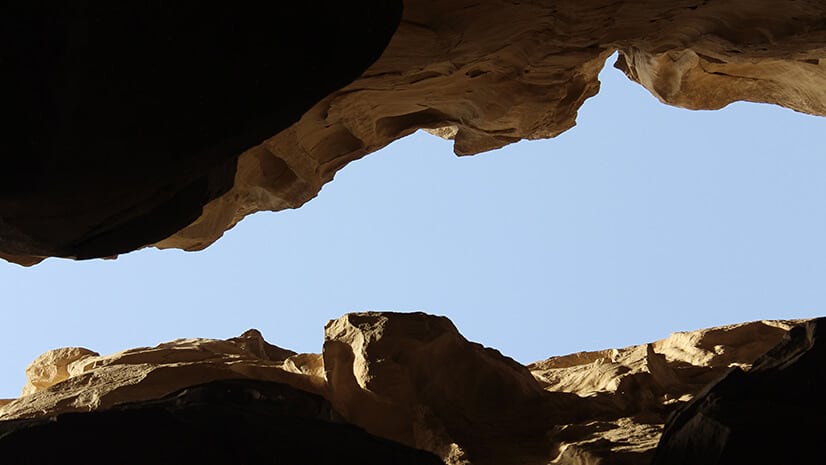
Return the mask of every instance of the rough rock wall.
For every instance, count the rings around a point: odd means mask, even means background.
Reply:
[[[750,369],[734,369],[718,382],[710,384],[668,422],[652,465],[706,465],[736,463],[746,463],[754,465],[786,464],[810,464],[826,462],[822,441],[826,434],[826,423],[822,417],[826,412],[826,398],[824,394],[826,379],[823,363],[826,358],[826,318],[817,318],[790,330],[780,344],[754,362]]]
[[[717,109],[735,101],[769,102],[816,115],[826,115],[826,5],[817,1],[754,1],[716,2],[695,0],[675,1],[486,1],[454,0],[438,2],[407,0],[401,25],[383,54],[358,80],[327,97],[304,115],[300,121],[239,157],[235,186],[226,195],[208,204],[198,221],[156,245],[194,250],[206,247],[250,212],[298,207],[310,199],[347,164],[421,128],[454,140],[455,154],[469,155],[498,148],[520,140],[550,138],[574,127],[578,108],[599,90],[598,73],[614,50],[621,54],[615,65],[665,103],[693,109]]]
[[[34,419],[75,412],[103,412],[125,403],[134,406],[173,394],[188,386],[232,378],[241,383],[275,382],[287,384],[306,392],[323,396],[343,420],[364,429],[367,433],[437,454],[449,465],[566,464],[570,465],[649,464],[669,414],[687,403],[705,387],[731,370],[748,369],[753,361],[773,347],[799,322],[765,321],[674,334],[663,340],[632,347],[566,355],[523,366],[496,351],[466,340],[447,318],[428,315],[371,312],[346,315],[326,325],[323,354],[297,354],[268,344],[256,330],[229,340],[186,339],[101,357],[85,349],[57,349],[40,356],[28,369],[29,382],[23,396],[0,407],[0,431],[5,420]],[[817,366],[806,366],[801,373],[815,374]],[[793,411],[808,418],[805,408]]]
[[[0,422],[0,456],[5,464],[52,465],[64,463],[143,465],[166,465],[189,463],[224,465],[231,464],[260,465],[308,464],[319,465],[445,465],[437,456],[374,436],[341,421],[323,398],[281,383],[247,380],[222,380],[188,387],[157,400],[121,404],[110,409],[84,413],[66,413],[44,418]]]
[[[81,2],[13,0],[0,4],[0,177],[0,257],[26,265],[50,256],[85,258],[108,256],[130,251],[166,237],[198,219],[204,205],[232,188],[239,154],[294,123],[316,102],[355,79],[378,57],[395,30],[401,15],[401,0],[372,0],[295,2],[209,3],[188,0],[164,2],[90,0]]]
[[[179,137],[168,147],[185,147],[158,154],[134,149],[153,145],[139,117],[123,134],[85,134],[89,140],[101,140],[95,149],[106,154],[101,163],[76,163],[84,159],[66,145],[74,139],[47,137],[49,126],[37,123],[44,110],[48,115],[52,104],[35,98],[37,89],[28,97],[6,81],[13,104],[7,114],[24,114],[32,117],[15,119],[15,129],[3,135],[23,135],[15,149],[3,149],[2,191],[0,191],[0,257],[22,264],[33,264],[46,255],[92,257],[110,255],[152,244],[162,248],[204,249],[246,215],[261,210],[296,209],[318,193],[324,183],[350,162],[422,127],[454,140],[457,155],[488,151],[522,139],[550,138],[572,128],[577,110],[599,87],[597,76],[605,61],[615,50],[620,52],[617,66],[665,103],[694,109],[715,109],[737,100],[773,103],[816,115],[826,115],[826,5],[821,0],[405,0],[403,19],[380,58],[364,71],[384,46],[398,19],[390,2],[350,2],[342,12],[339,1],[312,8],[329,13],[245,15],[252,25],[245,31],[265,32],[248,57],[259,79],[225,79],[237,89],[250,90],[244,105],[262,111],[281,124],[264,125],[255,136],[228,147],[214,132],[199,129],[213,106],[193,106],[199,111],[185,113],[195,132],[172,133]],[[16,66],[48,63],[48,57],[28,53],[27,42],[13,41],[26,31],[4,23],[0,34],[9,34],[7,43],[24,43],[26,51],[3,59]],[[54,87],[55,101],[96,96],[87,87]],[[203,157],[194,157],[193,146],[207,151],[223,146],[236,151],[219,156],[205,166]],[[238,117],[257,116],[237,107],[220,133],[229,138]],[[294,39],[273,42],[271,31],[295,31]],[[176,29],[185,39],[198,22],[182,22]],[[158,101],[145,119],[163,113],[170,101]],[[106,69],[109,77],[117,82],[130,67]],[[105,112],[94,115],[110,128],[117,119]],[[237,62],[215,62],[215,70],[224,73]],[[299,101],[287,111],[278,96]],[[209,96],[225,81],[207,84]],[[169,97],[163,81],[147,75]],[[154,65],[151,58],[141,58],[147,69]],[[127,91],[127,101],[144,102]],[[317,81],[319,75],[330,76],[329,83]],[[271,56],[287,53],[287,62]],[[116,113],[131,115],[128,105]],[[39,141],[33,150],[26,141]],[[199,94],[186,95],[195,103]]]

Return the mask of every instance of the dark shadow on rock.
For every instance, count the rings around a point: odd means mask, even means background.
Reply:
[[[86,2],[10,1],[0,5],[0,147],[0,256],[27,265],[47,256],[87,258],[109,256],[139,248],[166,238],[198,218],[204,205],[232,188],[237,156],[291,125],[322,98],[352,82],[380,56],[401,21],[401,0],[373,0],[253,3],[180,1],[163,2],[90,0]]]
[[[697,395],[692,402],[675,414],[667,423],[655,455],[653,465],[717,465],[730,464],[769,465],[784,464],[789,465],[826,463],[826,454],[823,450],[823,441],[826,436],[826,368],[826,341],[820,339],[826,334],[826,318],[819,318],[793,328],[779,345],[757,360],[750,370],[735,369]]]
[[[445,465],[436,455],[373,436],[356,427],[341,422],[325,399],[280,383],[245,380],[226,380],[193,386],[157,400],[124,404],[105,411],[63,414],[47,418],[0,422],[0,456],[5,462],[23,465],[46,465],[67,463],[104,464],[116,463],[129,465],[197,463],[208,464],[278,464]]]

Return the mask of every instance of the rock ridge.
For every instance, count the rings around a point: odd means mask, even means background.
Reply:
[[[49,256],[76,258],[108,257],[147,246],[202,250],[250,213],[298,208],[315,196],[345,165],[421,128],[454,141],[455,154],[471,155],[522,140],[554,137],[574,126],[580,105],[599,91],[598,74],[609,56],[618,52],[617,67],[664,103],[692,109],[717,109],[735,101],[765,102],[820,116],[826,113],[826,4],[816,0],[777,1],[623,0],[488,1],[362,0],[345,4],[329,1],[307,5],[272,3],[260,8],[153,10],[154,6],[133,2],[118,9],[98,0],[71,16],[62,5],[20,6],[17,1],[3,7],[1,34],[8,46],[0,59],[10,71],[2,82],[10,95],[2,113],[9,122],[0,152],[0,258],[29,266]],[[72,85],[59,86],[44,76],[57,76]],[[89,39],[64,50],[58,44]]]
[[[816,364],[822,362],[820,347],[815,344],[822,320],[759,321],[673,334],[659,341],[623,348],[556,356],[524,366],[496,351],[465,339],[448,318],[420,313],[365,312],[348,314],[327,323],[322,354],[300,354],[269,344],[256,329],[227,340],[180,339],[149,348],[133,349],[105,356],[80,348],[57,349],[40,356],[27,369],[28,382],[22,397],[0,405],[0,430],[9,421],[112,411],[123,405],[147,405],[193,386],[230,380],[236,383],[277,383],[326,400],[337,418],[364,430],[367,434],[435,454],[447,464],[646,464],[675,447],[659,442],[664,429],[669,445],[684,434],[685,417],[702,405],[716,405],[700,401],[730,383],[753,383],[755,392],[769,392],[789,401],[795,415],[814,415],[784,395],[785,372],[808,377],[813,389],[819,389],[823,381]],[[748,407],[761,411],[759,395],[755,395]],[[0,450],[7,439],[0,433]]]

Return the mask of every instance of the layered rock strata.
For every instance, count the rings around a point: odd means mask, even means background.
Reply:
[[[84,9],[21,6],[21,1],[2,6],[3,86],[8,94],[2,111],[8,121],[0,142],[0,258],[29,265],[47,256],[85,257],[106,256],[149,245],[195,250],[205,248],[249,213],[296,208],[309,200],[345,165],[421,128],[453,139],[456,154],[467,155],[498,148],[519,140],[553,137],[573,127],[581,103],[599,91],[598,73],[611,53],[620,52],[616,66],[666,104],[695,109],[716,109],[738,100],[777,104],[814,115],[826,115],[826,4],[820,1],[582,0],[527,1],[405,0],[401,23],[399,2],[360,0],[356,2],[315,2],[309,6],[271,2],[267,11],[251,9],[212,10],[190,5],[159,12],[141,1],[120,9],[99,1]]]
[[[785,321],[763,321],[674,334],[663,340],[637,346],[556,357],[524,366],[490,348],[466,340],[447,318],[427,315],[372,312],[347,315],[326,324],[323,354],[299,354],[268,344],[256,330],[228,340],[189,339],[103,356],[81,349],[58,349],[38,358],[27,371],[30,377],[24,396],[0,407],[0,420],[36,419],[72,413],[97,412],[147,405],[192,385],[230,379],[242,386],[279,382],[328,401],[336,417],[373,435],[438,455],[446,464],[649,464],[668,418],[675,411],[685,408],[666,428],[666,439],[675,435],[668,432],[696,422],[679,420],[697,410],[695,405],[717,405],[701,400],[691,402],[694,396],[707,397],[716,379],[726,376],[717,386],[734,381],[754,389],[754,395],[742,401],[758,412],[764,396],[775,395],[784,413],[813,419],[817,413],[805,408],[806,402],[792,399],[801,390],[785,392],[783,387],[800,379],[810,380],[804,391],[812,395],[822,387],[823,377],[817,373],[822,354],[811,348],[817,334],[812,323]],[[794,350],[780,348],[765,354],[790,334]],[[751,431],[740,422],[730,426],[747,437]],[[794,446],[796,439],[791,436],[783,448]],[[4,441],[15,441],[0,434],[0,451]],[[670,449],[661,444],[658,457]],[[780,368],[795,365],[791,371]],[[328,447],[320,440],[317,447]]]

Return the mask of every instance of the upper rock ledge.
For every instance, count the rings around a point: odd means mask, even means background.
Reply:
[[[417,313],[368,312],[347,315],[326,324],[323,354],[299,354],[268,344],[255,329],[229,340],[187,339],[101,356],[85,349],[57,349],[37,358],[27,370],[29,381],[22,397],[0,406],[0,431],[5,420],[35,419],[80,412],[103,412],[120,405],[153,406],[152,400],[166,397],[189,386],[229,379],[286,384],[303,391],[324,397],[343,420],[377,436],[434,453],[450,465],[649,464],[670,413],[687,406],[683,418],[709,403],[688,403],[698,393],[711,388],[722,375],[739,385],[737,392],[767,392],[788,418],[797,418],[797,425],[783,424],[789,440],[776,446],[794,450],[793,432],[806,427],[807,408],[824,384],[818,365],[823,363],[822,347],[809,353],[801,366],[798,355],[813,346],[813,332],[802,349],[769,351],[773,366],[796,366],[777,377],[763,369],[763,361],[751,372],[752,363],[775,346],[803,322],[787,321],[762,321],[696,331],[676,333],[663,340],[632,347],[554,357],[525,367],[495,350],[467,341],[447,318]],[[734,395],[735,408],[750,410],[748,423],[765,424],[781,414],[760,404],[762,395],[743,398]],[[670,429],[678,440],[670,447],[677,450],[694,436],[717,430],[683,428],[684,421]],[[752,430],[744,419],[727,414],[728,428],[746,443]],[[806,378],[806,400],[794,397],[803,389],[792,386]],[[11,440],[0,435],[0,451]]]
[[[695,109],[716,109],[738,100],[772,103],[816,115],[826,115],[826,6],[822,1],[743,0],[723,3],[700,0],[577,0],[535,1],[406,0],[398,29],[398,3],[363,0],[342,10],[335,1],[306,10],[258,14],[254,11],[202,12],[237,19],[249,42],[231,43],[227,50],[245,49],[245,54],[207,55],[185,40],[193,31],[205,35],[198,21],[173,21],[179,42],[151,43],[155,52],[189,50],[186,62],[211,72],[192,77],[203,84],[195,94],[182,94],[196,111],[185,111],[188,130],[175,133],[176,126],[153,125],[134,131],[148,120],[175,106],[181,82],[173,78],[168,89],[161,78],[123,60],[105,69],[110,81],[137,69],[162,91],[148,104],[127,85],[112,91],[123,91],[124,107],[109,103],[95,108],[129,116],[120,127],[111,113],[86,111],[71,123],[98,130],[68,137],[76,127],[60,126],[62,119],[78,110],[78,99],[96,95],[82,77],[95,70],[78,69],[71,87],[35,79],[52,92],[45,94],[23,80],[7,85],[15,97],[3,109],[15,122],[2,141],[16,140],[20,144],[0,152],[3,161],[0,203],[0,258],[29,265],[47,256],[91,257],[112,255],[148,245],[196,250],[206,247],[245,216],[256,211],[297,208],[310,199],[345,165],[421,128],[455,139],[454,152],[463,155],[494,149],[519,140],[553,137],[574,126],[578,108],[599,90],[598,73],[611,53],[619,51],[618,67],[665,103]],[[50,59],[62,53],[41,43],[40,55],[25,50],[2,61],[34,70],[61,71]],[[29,44],[16,39],[32,30],[3,23],[0,32],[6,43]],[[114,16],[112,26],[83,37],[106,41],[126,15]],[[236,80],[226,69],[248,66],[258,78]],[[151,55],[143,55],[139,64],[149,68],[156,64]],[[236,101],[226,87],[237,90],[243,98]],[[206,101],[221,102],[225,107],[195,104]],[[132,116],[130,104],[147,111]],[[197,60],[205,55],[212,60],[208,67]],[[269,18],[286,18],[267,28]],[[269,40],[271,31],[288,31]],[[158,62],[175,68],[175,60]],[[72,31],[83,31],[81,20]]]

